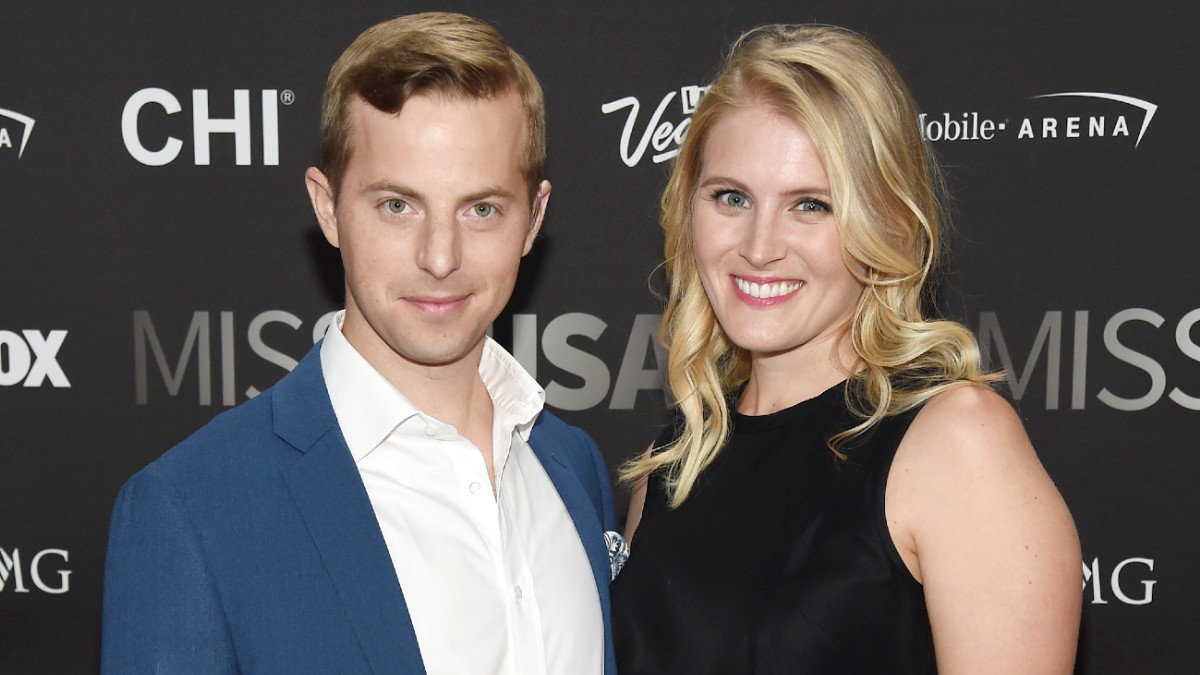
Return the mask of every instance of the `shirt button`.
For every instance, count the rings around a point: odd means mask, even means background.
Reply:
[[[514,585],[514,595],[517,600],[521,600],[523,596],[522,588],[518,585]]]
[[[469,484],[468,488],[471,495],[479,495],[482,491],[482,484],[476,481]]]
[[[435,427],[430,425],[425,427],[424,432],[428,437],[432,437],[436,435],[437,431]]]

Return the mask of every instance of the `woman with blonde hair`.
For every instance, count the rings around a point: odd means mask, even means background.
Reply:
[[[696,112],[662,200],[669,296],[661,333],[670,350],[669,380],[678,420],[622,477],[636,485],[626,526],[633,554],[612,587],[614,634],[621,675],[657,673],[1071,673],[1081,606],[1079,543],[1069,511],[1036,456],[1013,408],[987,385],[998,377],[984,372],[974,335],[956,322],[927,318],[929,279],[940,251],[936,170],[920,135],[916,105],[891,62],[860,35],[832,26],[776,26],[754,29],[740,38]]]

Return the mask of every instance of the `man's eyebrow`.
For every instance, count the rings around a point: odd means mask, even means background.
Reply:
[[[416,190],[400,184],[388,181],[380,181],[363,186],[362,192],[388,192],[420,198],[422,196],[420,192]]]
[[[380,181],[364,186],[362,191],[370,193],[379,192],[387,192],[411,197],[424,202],[426,197],[418,190],[396,183],[388,181]],[[515,194],[507,188],[498,186],[489,186],[463,196],[459,201],[464,202],[472,202],[490,199],[502,199],[511,200],[516,198]]]
[[[510,200],[515,199],[514,193],[506,188],[499,186],[490,186],[464,196],[462,201],[467,202],[472,202],[490,199],[503,199]]]

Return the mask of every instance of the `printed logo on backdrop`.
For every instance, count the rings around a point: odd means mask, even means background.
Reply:
[[[920,113],[919,118],[923,137],[930,142],[989,141],[1001,139],[1023,141],[1078,141],[1084,139],[1128,139],[1134,148],[1140,145],[1158,108],[1156,104],[1127,95],[1099,92],[1057,92],[1032,97],[1021,113],[1015,116],[986,114],[979,111]]]
[[[1157,582],[1153,577],[1155,562],[1153,558],[1139,557],[1132,557],[1112,563],[1095,557],[1090,563],[1084,559],[1082,564],[1084,599],[1092,604],[1108,604],[1112,602],[1128,605],[1147,605],[1152,603],[1154,586]],[[1089,585],[1091,589],[1090,600],[1088,598]]]
[[[1094,317],[1087,309],[1068,313],[1057,310],[1045,312],[1027,353],[1005,336],[999,315],[995,312],[980,312],[978,328],[980,346],[986,362],[1004,369],[1013,398],[1019,401],[1025,396],[1030,385],[1044,377],[1046,410],[1059,409],[1065,364],[1070,363],[1069,404],[1072,410],[1084,410],[1097,384],[1089,382],[1089,365],[1098,359],[1115,360],[1128,366],[1137,376],[1136,382],[1148,382],[1135,391],[1122,390],[1113,392],[1108,382],[1095,393],[1094,400],[1112,409],[1126,411],[1140,411],[1165,401],[1189,410],[1200,410],[1200,382],[1182,383],[1174,381],[1160,361],[1129,346],[1127,334],[1131,329],[1166,331],[1174,338],[1174,347],[1187,359],[1200,363],[1200,345],[1192,337],[1193,328],[1200,323],[1200,308],[1190,310],[1174,323],[1150,308],[1129,308],[1117,312],[1105,319]],[[1098,354],[1089,352],[1089,338],[1098,328],[1101,334],[1104,351]],[[1064,344],[1067,333],[1064,324],[1069,325],[1070,344]],[[1031,325],[1030,317],[1023,317],[1020,324]]]
[[[38,330],[23,330],[19,332],[0,330],[0,386],[14,386],[19,384],[25,387],[40,387],[48,384],[53,387],[67,388],[71,386],[58,360],[58,354],[68,334],[67,330],[52,330],[44,333]]]
[[[15,151],[18,159],[22,157],[36,121],[28,116],[11,110],[0,108],[0,155]]]
[[[253,385],[239,392],[238,366],[249,356],[280,367],[280,375],[293,369],[304,354],[289,353],[268,344],[263,334],[268,326],[279,324],[294,331],[309,330],[314,344],[323,337],[334,312],[319,317],[307,327],[303,318],[284,310],[269,310],[250,317],[248,321],[232,312],[193,311],[188,327],[182,333],[166,334],[158,329],[149,311],[139,310],[133,313],[135,399],[138,405],[148,405],[153,397],[180,397],[186,382],[195,382],[199,405],[210,406],[218,395],[220,405],[232,406],[261,392]],[[656,339],[660,314],[636,314],[628,336],[613,335],[607,322],[591,314],[576,312],[559,315],[542,324],[537,314],[512,314],[512,354],[537,379],[539,357],[581,383],[561,383],[556,378],[544,384],[548,405],[564,410],[583,410],[603,405],[606,399],[608,409],[633,409],[640,390],[662,391],[664,379],[659,369],[666,366],[666,353]],[[607,334],[614,339],[627,339],[620,364],[610,364],[579,345],[582,340],[597,344]]]
[[[0,592],[30,593],[34,590],[57,595],[69,592],[69,579],[72,572],[66,565],[69,561],[69,554],[67,550],[54,548],[37,551],[26,557],[18,547],[7,549],[0,547]]]
[[[279,103],[289,107],[296,100],[292,90],[263,89],[258,93],[258,107],[252,111],[250,90],[214,91],[196,88],[182,98],[163,88],[149,87],[135,92],[125,103],[121,118],[121,133],[126,149],[133,158],[146,166],[162,166],[176,161],[183,153],[186,142],[173,134],[180,134],[190,139],[194,164],[198,166],[211,165],[212,143],[225,141],[215,137],[232,136],[236,165],[252,165],[256,121],[260,148],[259,160],[263,166],[279,165]],[[164,136],[144,133],[144,121],[151,116],[170,118],[166,125],[173,131]],[[231,101],[233,110],[232,117],[222,118],[210,113],[210,102],[218,101],[227,106]],[[187,132],[186,117],[190,117],[190,137]],[[191,103],[186,111],[182,100]]]
[[[629,167],[635,167],[650,151],[651,162],[660,163],[675,157],[678,153],[696,106],[709,87],[688,85],[668,92],[661,98],[653,112],[646,118],[641,115],[642,103],[636,96],[628,96],[603,104],[600,111],[606,115],[622,111],[626,115],[620,138],[619,150],[622,161]]]

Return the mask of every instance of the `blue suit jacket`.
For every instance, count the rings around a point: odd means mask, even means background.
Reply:
[[[424,673],[424,668],[401,588],[374,512],[331,407],[320,366],[319,348],[314,348],[289,375],[258,397],[222,415],[130,479],[120,493],[113,514],[105,574],[101,669],[109,673]],[[603,531],[616,529],[610,483],[596,445],[586,434],[543,411],[529,441],[569,511],[591,563],[605,623],[605,673],[615,673],[608,589],[611,573]]]

